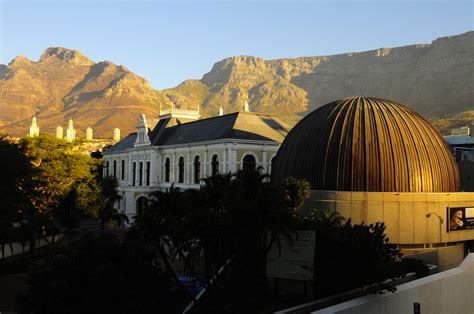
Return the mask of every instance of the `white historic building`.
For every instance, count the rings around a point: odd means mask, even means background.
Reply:
[[[217,173],[234,173],[246,167],[258,169],[264,173],[270,173],[272,160],[285,136],[289,130],[288,126],[273,116],[245,111],[225,114],[220,109],[219,116],[199,120],[199,111],[172,109],[168,112],[161,112],[157,125],[151,131],[144,115],[140,116],[136,132],[129,135],[104,152],[104,176],[114,176],[119,182],[119,193],[123,196],[119,206],[129,217],[136,216],[147,203],[149,193],[158,190],[163,190],[173,185],[182,189],[199,188],[202,183],[201,179]]]

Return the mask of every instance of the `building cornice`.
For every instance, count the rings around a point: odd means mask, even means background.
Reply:
[[[170,149],[185,148],[190,148],[194,146],[208,146],[222,144],[247,144],[270,146],[278,146],[282,144],[278,142],[271,140],[255,140],[235,139],[227,138],[223,139],[208,141],[197,142],[191,143],[187,143],[172,145],[150,146],[145,146],[139,147],[129,148],[125,150],[117,152],[109,152],[111,153],[104,152],[103,155],[106,156],[116,155],[133,152],[135,151],[152,150],[158,151]]]

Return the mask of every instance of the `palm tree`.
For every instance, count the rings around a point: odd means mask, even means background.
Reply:
[[[293,216],[290,210],[282,200],[277,189],[273,188],[268,181],[268,176],[247,169],[239,172],[234,175],[219,175],[204,179],[204,185],[200,192],[200,205],[193,209],[189,219],[189,230],[194,233],[194,238],[199,240],[204,254],[206,269],[206,277],[209,282],[224,264],[227,271],[214,281],[211,295],[214,295],[213,302],[234,302],[233,298],[245,291],[249,292],[249,297],[254,297],[259,291],[264,291],[265,278],[266,256],[269,249],[269,242],[274,241],[278,243],[283,239],[289,240]],[[226,294],[231,300],[223,301],[222,294],[226,290]]]
[[[115,222],[120,226],[128,222],[128,217],[115,208],[115,204],[120,201],[122,197],[119,194],[117,190],[118,184],[117,180],[114,178],[109,176],[102,179],[100,183],[102,198],[103,196],[103,203],[99,210],[99,216],[101,223],[101,233],[103,235],[106,223]]]
[[[141,237],[143,241],[150,244],[159,253],[159,259],[164,265],[165,270],[169,273],[176,283],[184,290],[186,289],[178,277],[170,262],[170,257],[166,252],[165,245],[171,246],[170,235],[173,235],[173,229],[180,230],[180,218],[184,208],[182,204],[183,199],[181,195],[183,193],[178,189],[173,186],[165,192],[158,191],[151,193],[148,204],[141,214],[134,217],[134,222],[131,229],[131,234]]]

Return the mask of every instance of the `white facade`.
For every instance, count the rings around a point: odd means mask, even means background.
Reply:
[[[243,168],[245,156],[250,155],[255,158],[257,168],[261,168],[262,174],[271,174],[271,159],[275,156],[279,146],[272,143],[265,144],[252,141],[240,141],[220,140],[215,142],[197,143],[190,145],[184,145],[157,147],[150,146],[146,147],[136,147],[123,152],[104,156],[104,176],[113,176],[119,181],[119,191],[122,196],[122,202],[119,209],[124,210],[126,214],[132,217],[136,215],[136,204],[139,197],[147,197],[149,193],[159,190],[164,190],[173,186],[182,189],[199,188],[202,183],[201,179],[212,176],[213,157],[218,155],[218,173],[235,173]],[[195,164],[195,157],[199,157],[199,164]],[[197,167],[199,171],[199,177],[195,176]],[[180,159],[185,162],[180,166]],[[180,175],[180,167],[184,168]],[[167,161],[169,159],[169,167]]]
[[[200,187],[203,178],[209,177],[216,173],[234,173],[249,165],[265,174],[269,174],[271,170],[271,161],[280,146],[280,142],[273,140],[258,140],[227,138],[222,138],[205,141],[167,145],[154,145],[148,135],[145,117],[142,115],[137,126],[138,132],[130,135],[115,145],[129,145],[124,149],[112,149],[104,153],[104,176],[113,176],[118,180],[119,189],[122,199],[118,207],[122,210],[131,218],[140,210],[140,201],[146,200],[151,192],[159,190],[164,190],[173,186],[182,189],[195,189]]]

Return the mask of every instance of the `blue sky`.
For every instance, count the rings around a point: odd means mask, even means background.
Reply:
[[[324,55],[368,50],[383,47],[393,47],[418,43],[429,43],[437,37],[459,34],[474,29],[473,1],[430,1],[426,0],[410,1],[349,1],[335,0],[331,1],[267,0],[255,1],[207,0],[183,1],[136,1],[90,0],[82,1],[0,0],[0,64],[6,64],[14,57],[21,54],[36,61],[45,49],[52,46],[60,46],[78,50],[95,61],[109,60],[117,64],[122,64],[137,74],[146,78],[156,88],[161,89],[175,86],[186,79],[197,79],[210,70],[214,63],[226,57],[238,55],[251,55],[269,59],[289,57]]]

